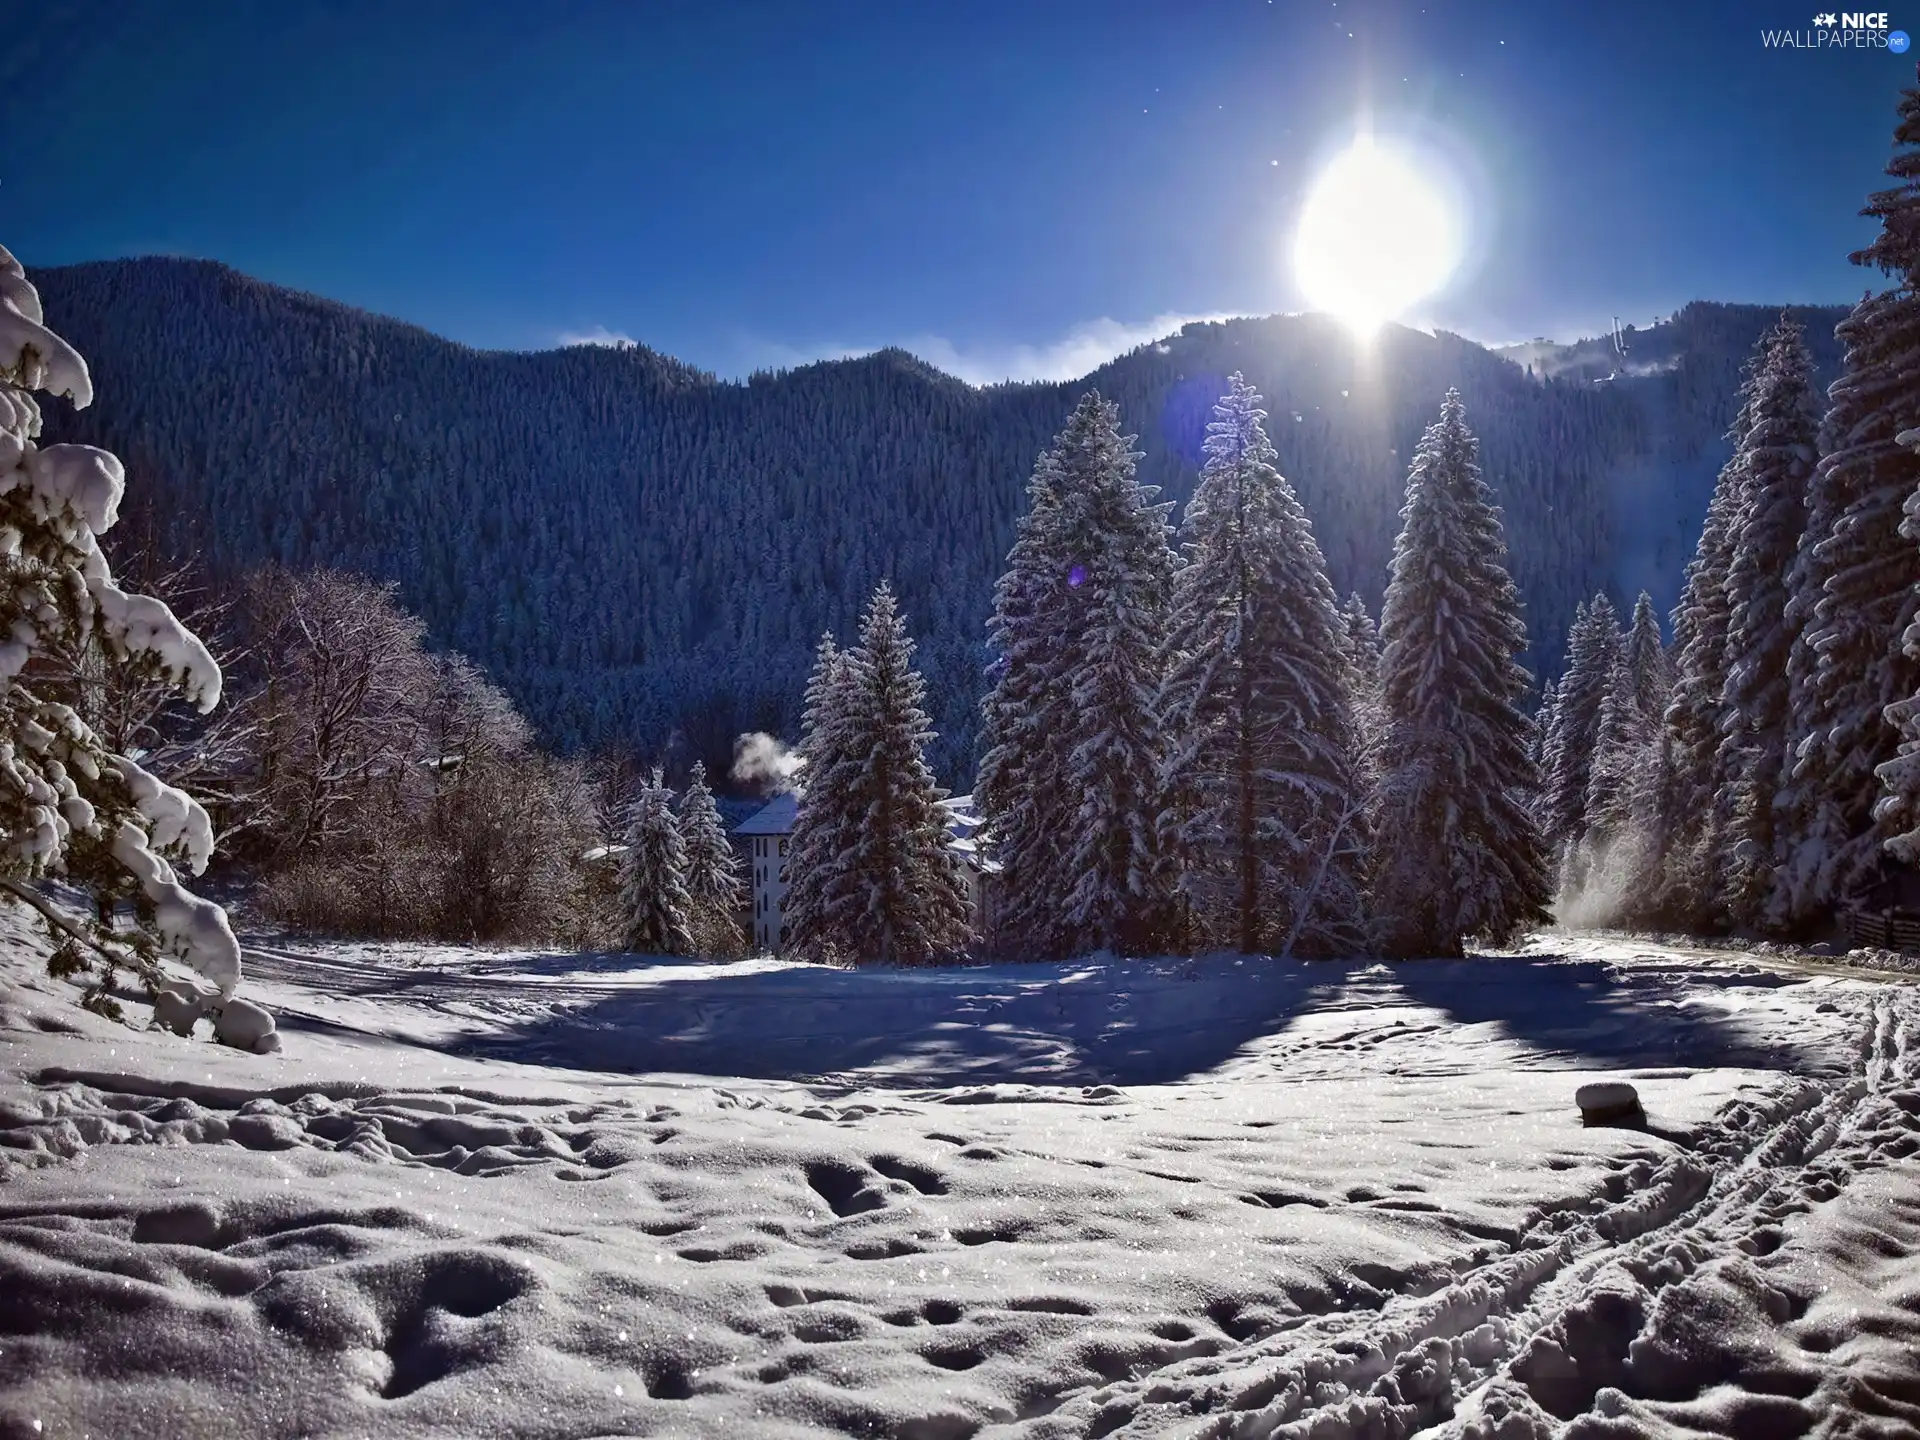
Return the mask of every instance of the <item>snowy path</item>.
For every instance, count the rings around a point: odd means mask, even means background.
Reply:
[[[260,947],[249,983],[284,1016],[287,1052],[260,1058],[106,1025],[78,1012],[16,941],[0,977],[0,1435],[886,1436],[912,1440],[1051,1440],[1068,1437],[1851,1435],[1920,1435],[1920,996],[1911,985],[1804,974],[1738,957],[1575,937],[1518,958],[1401,967],[1194,962],[850,975],[777,965],[636,967],[618,957],[520,956],[378,946]],[[1571,1092],[1594,1075],[1632,1078],[1647,1104],[1648,1130],[1582,1129]]]

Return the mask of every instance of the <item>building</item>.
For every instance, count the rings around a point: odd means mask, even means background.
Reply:
[[[734,834],[747,840],[751,867],[752,937],[755,948],[777,952],[785,943],[785,928],[782,916],[783,901],[788,887],[786,863],[799,798],[792,791],[779,795],[736,827]]]
[[[778,953],[787,940],[782,905],[790,884],[786,865],[798,802],[798,796],[791,792],[777,796],[735,828],[734,834],[746,841],[752,871],[752,936],[755,947]],[[991,919],[992,877],[999,867],[979,851],[977,834],[981,821],[969,795],[948,798],[940,803],[950,813],[949,830],[968,890],[975,934],[986,934]]]

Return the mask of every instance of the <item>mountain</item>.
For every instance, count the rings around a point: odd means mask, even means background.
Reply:
[[[971,769],[986,613],[1034,462],[1085,387],[1099,387],[1139,433],[1143,475],[1179,504],[1191,493],[1211,405],[1238,369],[1265,394],[1282,465],[1312,515],[1337,588],[1380,599],[1411,450],[1449,387],[1461,389],[1507,529],[1540,667],[1553,668],[1576,600],[1604,586],[1626,602],[1642,584],[1670,604],[1725,446],[1742,360],[1776,310],[1696,303],[1628,344],[1649,363],[1602,379],[1593,342],[1528,347],[1519,362],[1456,336],[1389,328],[1365,347],[1324,317],[1288,316],[1191,325],[1069,384],[967,385],[896,349],[726,382],[642,347],[480,352],[395,321],[253,280],[214,262],[141,258],[35,272],[50,321],[90,359],[99,399],[82,417],[50,404],[49,434],[114,448],[132,477],[127,531],[150,534],[166,554],[198,553],[217,579],[266,561],[347,567],[393,581],[439,643],[481,662],[560,748],[632,745],[657,753],[674,735],[723,769],[733,735],[753,728],[793,736],[812,645],[826,627],[845,639],[871,586],[890,576],[922,648],[943,778],[963,786]],[[1825,381],[1837,366],[1833,308],[1802,311]]]

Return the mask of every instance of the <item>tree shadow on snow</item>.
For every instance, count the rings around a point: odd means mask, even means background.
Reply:
[[[1333,962],[1279,964],[1259,958],[1206,957],[1197,961],[1096,959],[1066,964],[851,970],[804,966],[680,978],[669,975],[460,1044],[463,1053],[544,1065],[630,1073],[675,1073],[809,1081],[832,1078],[914,1087],[1011,1082],[1046,1085],[1153,1084],[1207,1071],[1345,984],[1354,967]]]
[[[1661,967],[1617,967],[1602,961],[1547,957],[1486,956],[1459,960],[1417,960],[1392,964],[1392,979],[1413,1002],[1441,1011],[1461,1024],[1494,1024],[1544,1058],[1574,1064],[1597,1060],[1609,1067],[1738,1067],[1806,1072],[1830,1068],[1833,1061],[1780,1035],[1779,1030],[1741,1017],[1737,1007],[1713,1004],[1710,989],[1771,988],[1797,983],[1792,977],[1756,974],[1715,974]]]

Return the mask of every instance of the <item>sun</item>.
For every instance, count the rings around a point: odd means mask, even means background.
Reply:
[[[1293,244],[1296,279],[1311,309],[1335,313],[1359,334],[1367,334],[1444,287],[1461,261],[1461,226],[1445,190],[1410,157],[1363,135],[1324,168],[1308,193]]]

